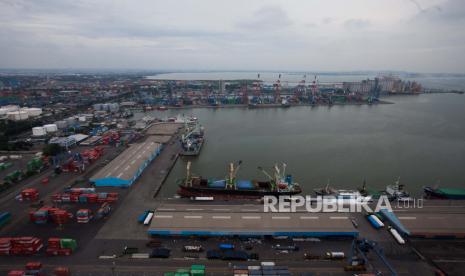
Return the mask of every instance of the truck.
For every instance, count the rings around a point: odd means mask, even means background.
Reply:
[[[4,181],[7,183],[11,184],[16,183],[22,180],[24,176],[23,172],[20,170],[15,170],[4,177]]]
[[[153,217],[154,213],[153,211],[149,211],[143,223],[145,226],[149,225]]]
[[[326,258],[329,259],[333,260],[344,259],[345,257],[345,256],[344,252],[337,252],[331,251],[333,252],[326,252]]]
[[[98,210],[97,210],[95,218],[98,219],[104,218],[105,217],[109,215],[111,211],[111,205],[109,203],[105,202],[105,204],[104,202]]]
[[[88,209],[79,209],[76,213],[76,218],[78,223],[87,223],[91,220],[93,219],[93,214],[92,210]]]
[[[39,158],[32,158],[27,164],[26,169],[27,167],[26,174],[28,175],[32,175],[40,172],[47,168],[48,165],[43,159]]]
[[[145,210],[142,214],[138,216],[138,223],[142,224],[145,220],[145,219],[147,216],[149,212],[149,210]]]
[[[38,199],[39,195],[39,193],[37,189],[33,188],[29,188],[21,191],[21,200],[24,201],[35,201]]]
[[[375,229],[379,229],[385,226],[384,225],[384,224],[377,216],[373,215],[368,215],[367,218],[370,223]]]
[[[72,254],[77,248],[77,244],[76,240],[67,238],[59,238],[53,237],[48,239],[48,245],[46,250],[46,254],[50,256],[68,256]]]
[[[203,247],[200,245],[187,245],[183,246],[184,253],[185,252],[201,252],[203,251]]]

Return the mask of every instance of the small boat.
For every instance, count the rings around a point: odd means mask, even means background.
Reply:
[[[165,106],[159,106],[157,109],[160,111],[165,111],[169,109]]]
[[[338,202],[362,201],[366,200],[367,201],[372,201],[372,198],[373,199],[371,195],[363,195],[357,190],[333,189],[335,188],[330,187],[328,183],[325,187],[321,188],[314,189],[314,191],[317,196],[321,196],[324,200],[334,200]]]
[[[408,192],[404,190],[405,186],[401,184],[400,183],[400,177],[396,180],[395,184],[386,186],[385,193],[390,201],[396,200],[399,201],[411,201],[413,200],[410,196]]]

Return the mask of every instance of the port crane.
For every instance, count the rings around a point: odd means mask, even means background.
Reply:
[[[237,164],[231,162],[229,165],[229,176],[226,177],[227,181],[226,186],[227,184],[227,188],[234,189],[236,189],[236,177],[242,163],[242,159],[235,163]]]
[[[273,167],[274,171],[274,177],[272,176],[265,170],[261,167],[257,167],[258,171],[259,170],[266,176],[271,180],[272,190],[276,190],[281,179],[284,179],[286,167],[287,165],[284,163],[282,163],[282,174],[277,164]]]
[[[367,255],[371,249],[377,256],[387,268],[392,276],[396,276],[398,275],[395,269],[389,262],[385,256],[382,248],[374,241],[366,239],[353,239],[352,246],[349,258],[348,260],[349,262],[345,269],[349,271],[360,270],[365,269],[365,264],[370,264],[374,271],[375,275],[382,275],[382,272],[369,262]],[[359,255],[361,258],[360,260]]]
[[[274,99],[275,103],[280,103],[281,95],[281,74],[279,74],[278,81],[277,79],[274,85],[273,84],[274,88]]]

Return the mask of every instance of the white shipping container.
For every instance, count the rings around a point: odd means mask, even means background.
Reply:
[[[57,125],[55,124],[47,124],[43,126],[45,129],[47,133],[52,133],[57,131],[58,129]]]
[[[32,135],[35,136],[43,136],[47,134],[45,133],[47,133],[45,128],[43,127],[33,127],[32,130]]]
[[[146,217],[144,221],[144,225],[148,225],[151,221],[153,217],[154,213],[155,212],[149,212]]]
[[[405,240],[402,237],[398,232],[396,229],[392,228],[389,229],[389,230],[392,235],[396,240],[398,243],[402,245],[405,244]]]

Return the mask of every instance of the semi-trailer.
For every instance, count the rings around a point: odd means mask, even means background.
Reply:
[[[377,216],[373,215],[368,215],[367,218],[370,223],[375,229],[379,229],[385,226],[384,225],[384,224]]]
[[[391,234],[398,243],[402,245],[405,244],[405,240],[402,237],[398,232],[397,230],[391,227],[388,228],[388,229]]]
[[[145,226],[149,225],[153,217],[154,213],[153,211],[149,211],[143,223]]]

